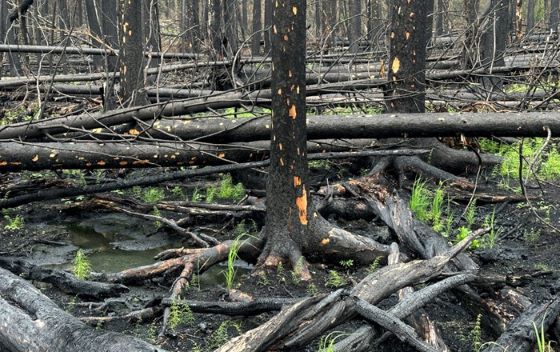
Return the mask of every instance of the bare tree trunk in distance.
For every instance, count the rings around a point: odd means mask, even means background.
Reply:
[[[121,98],[123,102],[133,106],[147,104],[147,96],[143,88],[144,84],[143,75],[145,63],[144,62],[143,46],[144,40],[142,14],[142,6],[127,0],[121,0],[121,8],[122,20],[120,58],[121,90]]]
[[[393,0],[390,9],[390,45],[389,60],[388,81],[391,82],[386,94],[386,98],[388,110],[392,112],[425,112],[425,68],[428,27],[428,13],[434,8],[428,6],[424,0]]]
[[[527,0],[526,3],[527,8],[526,25],[526,32],[527,34],[531,32],[534,27],[535,23],[535,0]]]
[[[550,8],[549,27],[551,31],[556,33],[558,31],[559,19],[559,8],[560,0],[551,0]]]
[[[262,36],[262,4],[261,0],[253,0],[252,32],[253,32],[251,51],[254,56],[259,55],[260,51],[261,42]]]

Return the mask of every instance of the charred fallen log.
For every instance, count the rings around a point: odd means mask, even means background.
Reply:
[[[252,143],[215,145],[206,143],[186,142],[151,143],[147,142],[98,142],[38,143],[0,142],[0,171],[75,169],[106,169],[172,167],[218,165],[235,162],[243,162],[264,160],[269,157],[270,141],[257,141]],[[416,149],[402,150],[375,150],[360,151],[373,145],[373,141],[365,139],[358,140],[320,140],[308,142],[308,151],[312,153],[329,153],[349,151],[348,156],[381,156],[401,154],[418,154],[426,151]]]
[[[118,284],[110,284],[99,282],[80,280],[65,271],[39,267],[23,260],[4,258],[0,257],[0,267],[9,270],[13,273],[23,277],[29,280],[39,281],[49,283],[66,293],[82,297],[90,297],[96,299],[101,299],[107,297],[119,296],[120,294],[128,291],[128,287]]]
[[[560,315],[560,298],[557,297],[552,300],[541,304],[540,303],[531,305],[524,313],[511,323],[509,327],[495,343],[490,344],[482,351],[487,352],[509,351],[516,352],[531,351],[537,339],[536,334],[541,332],[545,334]]]
[[[29,283],[6,270],[0,268],[0,314],[2,318],[2,324],[0,324],[0,347],[1,351],[18,352],[35,352],[48,351],[71,352],[79,351],[106,352],[145,352],[164,351],[137,338],[118,333],[101,331],[87,326],[76,318],[59,308],[47,297]]]

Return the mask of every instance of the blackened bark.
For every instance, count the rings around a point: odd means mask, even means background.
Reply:
[[[119,47],[118,30],[118,13],[116,0],[100,0],[100,21],[104,42],[111,48],[116,49]],[[109,56],[105,56],[108,71],[113,72],[117,69],[117,57]]]
[[[484,33],[482,34],[481,61],[482,66],[492,68],[505,66],[504,56],[506,48],[508,29],[508,0],[491,0],[489,4],[490,10],[486,17]],[[503,82],[500,78],[491,76],[491,71],[490,76],[482,78],[482,84],[484,88],[489,94],[502,88]]]
[[[445,9],[444,8],[444,4],[443,0],[437,0],[437,5],[435,15],[435,31],[436,35],[442,35],[444,31],[444,13]]]
[[[526,33],[530,33],[533,29],[535,25],[535,1],[533,0],[527,0],[526,2],[527,6],[526,19]]]
[[[100,352],[154,352],[162,350],[139,339],[118,333],[98,330],[87,326],[78,319],[61,309],[47,297],[29,283],[4,269],[0,269],[0,316],[2,316],[2,323],[0,327],[0,350],[12,352],[37,352],[46,351],[69,352],[81,351]]]
[[[273,65],[272,78],[274,95],[272,99],[271,160],[267,185],[266,245],[260,258],[260,263],[266,266],[274,266],[287,259],[297,272],[296,264],[300,263],[301,250],[306,240],[305,236],[311,217],[308,199],[309,194],[306,139],[305,70],[306,38],[306,0],[278,0],[273,10],[272,31],[272,59]]]
[[[34,0],[23,0],[17,8],[12,11],[9,17],[10,22],[13,22],[18,19],[20,15],[25,15],[31,5],[33,5]]]
[[[89,27],[91,34],[95,37],[100,39],[103,37],[99,21],[96,12],[95,5],[96,7],[95,1],[88,1],[85,5],[86,14]],[[102,69],[102,58],[98,56],[93,56],[93,62],[95,69]]]
[[[223,36],[223,27],[222,0],[211,0],[211,17],[210,32],[212,47],[212,55],[214,59],[219,60],[224,57],[223,46],[222,46],[224,37]]]
[[[350,4],[350,9],[349,14],[351,19],[348,34],[350,45],[349,51],[352,53],[356,53],[358,50],[358,42],[361,36],[361,0],[351,0],[349,4]]]
[[[261,0],[253,0],[253,4],[252,29],[253,33],[251,51],[253,55],[259,55],[260,51],[261,42],[262,36],[262,6]]]
[[[273,13],[273,0],[265,0],[264,13],[264,47],[265,53],[269,53],[271,49],[271,38],[272,34],[271,29]]]
[[[142,7],[135,3],[126,0],[121,2],[121,6],[122,20],[120,61],[121,89],[121,99],[125,102],[132,105],[145,105],[147,98],[144,92],[141,91],[144,85],[143,77],[144,67],[143,42],[144,41],[142,17]]]
[[[552,32],[556,32],[558,31],[559,19],[559,8],[560,0],[551,0],[550,9],[551,10],[549,20],[549,28]]]
[[[389,86],[386,95],[386,100],[389,111],[408,112],[425,112],[425,70],[427,37],[428,13],[432,9],[425,5],[425,1],[415,0],[393,0],[389,11],[391,15],[389,68],[388,73]]]
[[[144,40],[144,48],[149,52],[161,52],[161,43],[158,0],[143,0],[142,13],[143,30]],[[157,56],[153,56],[149,55],[149,67],[158,67],[162,60]]]
[[[183,42],[183,48],[190,52],[197,53],[199,49],[200,35],[200,25],[198,13],[198,0],[181,0],[181,27]]]
[[[238,6],[235,0],[225,0],[224,22],[225,28],[225,37],[227,41],[226,51],[227,51],[229,57],[234,57],[238,50],[238,19],[237,12]]]

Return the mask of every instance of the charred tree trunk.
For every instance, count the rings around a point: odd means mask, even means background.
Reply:
[[[425,71],[427,36],[428,12],[433,10],[426,5],[425,1],[415,0],[393,0],[391,6],[390,49],[388,79],[389,83],[386,95],[387,108],[392,112],[425,112]]]
[[[100,0],[101,3],[100,10],[101,19],[100,17],[101,28],[105,44],[111,48],[116,49],[119,47],[118,30],[118,13],[116,0]],[[108,71],[113,72],[117,69],[117,57],[109,56],[105,58]]]
[[[265,53],[270,53],[271,49],[271,43],[272,39],[271,38],[272,34],[273,34],[271,30],[273,13],[273,2],[275,1],[266,0],[264,8],[264,47]]]
[[[526,0],[527,7],[526,18],[526,34],[530,33],[533,29],[535,25],[535,0]]]
[[[123,102],[132,106],[147,104],[147,97],[145,91],[143,91],[144,83],[144,66],[143,43],[144,39],[142,17],[142,6],[127,0],[121,0],[122,25],[121,36],[120,64],[121,84],[121,98]]]
[[[482,85],[488,95],[492,94],[496,91],[501,91],[503,84],[502,79],[492,76],[492,69],[496,67],[502,67],[505,65],[504,56],[506,47],[508,28],[507,21],[509,13],[507,0],[491,0],[489,3],[490,8],[486,17],[484,34],[482,34],[481,61],[482,66],[490,68],[490,76],[482,78]]]
[[[142,30],[144,37],[144,48],[149,52],[161,52],[161,40],[159,18],[159,9],[158,0],[142,0],[142,18],[143,26]],[[159,57],[149,56],[148,59],[148,67],[156,67],[160,65],[161,61]]]
[[[253,33],[251,51],[254,56],[258,55],[260,54],[260,50],[262,35],[262,12],[261,8],[262,3],[261,0],[253,0],[253,4],[252,29]]]
[[[350,15],[349,13],[351,19],[348,33],[348,37],[350,45],[349,49],[350,53],[357,53],[359,46],[359,41],[361,37],[361,0],[351,0],[350,3]]]
[[[306,0],[284,0],[278,2],[273,11],[272,53],[273,67],[272,77],[274,94],[272,100],[271,161],[267,183],[266,218],[265,247],[259,259],[259,265],[267,267],[276,267],[279,263],[288,261],[297,273],[305,278],[309,278],[309,273],[305,271],[301,250],[306,240],[306,233],[311,216],[308,198],[309,193],[307,164],[305,94],[306,14]]]
[[[86,15],[89,27],[91,33],[95,38],[102,39],[103,36],[99,21],[97,16],[95,7],[97,3],[94,1],[90,1],[85,4]],[[102,62],[101,57],[97,56],[93,56],[93,63],[96,70],[100,70],[102,67]]]
[[[560,0],[551,0],[550,8],[549,27],[550,30],[555,33],[558,31],[559,19],[559,8]]]

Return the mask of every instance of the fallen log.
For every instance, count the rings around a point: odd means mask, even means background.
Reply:
[[[495,136],[506,136],[543,137],[547,136],[546,127],[550,128],[552,136],[560,136],[560,112],[533,112],[531,113],[439,113],[407,114],[351,115],[307,116],[307,131],[309,139],[339,138],[446,137],[458,135],[486,137]],[[229,120],[222,118],[183,120],[158,120],[146,132],[155,138],[166,139],[170,135],[186,140],[196,139],[205,141],[221,143],[260,140],[270,138],[270,120],[267,116],[258,118]],[[5,135],[0,127],[0,139]]]
[[[185,143],[178,142],[174,143],[111,142],[39,143],[0,142],[0,171],[42,170],[73,169],[112,169],[219,165],[235,162],[260,161],[268,158],[270,145],[269,141],[258,141],[244,144],[215,145],[195,142]],[[308,152],[313,153],[328,153],[349,151],[348,157],[400,155],[412,155],[426,153],[427,149],[387,150],[360,150],[373,144],[370,140],[358,140],[354,143],[348,141],[330,140],[308,141]]]
[[[8,270],[26,279],[31,280],[49,283],[56,287],[65,293],[81,297],[90,297],[96,299],[100,299],[117,296],[128,291],[128,287],[118,284],[110,284],[102,282],[79,280],[73,275],[61,270],[43,268],[20,259],[16,259],[0,257],[0,267]]]
[[[535,329],[539,330],[539,335],[542,328],[544,335],[560,315],[560,297],[557,297],[552,300],[544,303],[533,304],[515,320],[510,325],[504,333],[493,343],[483,350],[485,352],[499,352],[503,351],[514,352],[524,352],[532,350],[537,338]]]
[[[163,350],[137,338],[113,332],[107,332],[89,327],[70,314],[62,310],[47,297],[29,283],[17,276],[4,269],[0,269],[0,315],[2,319],[0,326],[0,350],[11,352],[42,352],[47,351],[70,352],[82,351],[101,352],[154,352]]]
[[[115,56],[119,56],[119,50],[115,49],[107,49],[87,47],[57,46],[22,45],[4,44],[0,44],[0,52],[36,53],[43,54],[65,54],[92,55]],[[144,51],[144,56],[149,57],[167,58],[188,59],[199,58],[203,56],[195,53],[161,52]]]
[[[69,187],[40,190],[36,192],[30,192],[10,198],[0,199],[0,209],[5,208],[13,207],[35,201],[54,199],[106,192],[114,190],[131,188],[135,186],[144,186],[178,179],[209,175],[219,173],[225,173],[254,168],[264,167],[269,165],[269,159],[263,161],[251,162],[240,164],[232,164],[217,166],[209,166],[199,169],[189,169],[157,174],[159,175],[145,177],[129,180],[120,180],[110,183],[91,185],[82,187],[70,188]],[[332,158],[337,155],[343,158],[347,158],[352,156],[354,152],[346,152],[345,154],[335,153],[317,153],[308,155],[308,160],[316,160]],[[426,150],[416,150],[412,153],[424,152]]]

